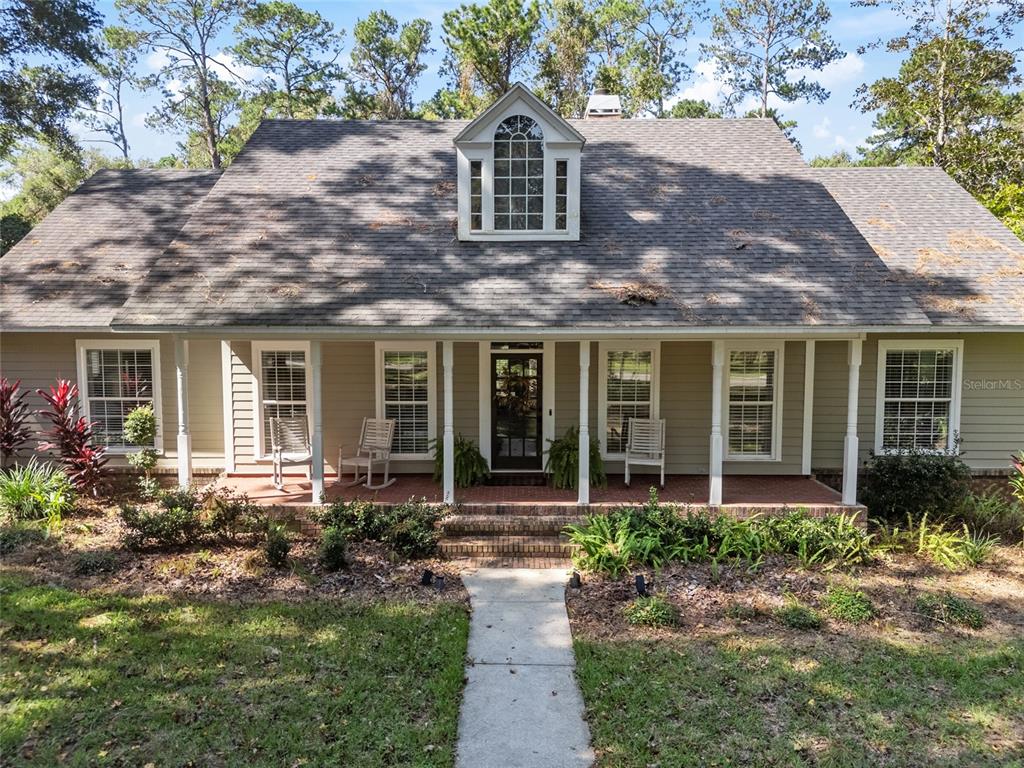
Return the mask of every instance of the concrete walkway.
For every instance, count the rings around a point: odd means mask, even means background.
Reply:
[[[558,569],[481,569],[463,574],[473,608],[469,638],[466,688],[460,716],[456,768],[585,768],[595,759],[589,745],[589,731],[583,717],[583,702],[574,674],[575,662],[569,624],[564,601],[565,571]]]

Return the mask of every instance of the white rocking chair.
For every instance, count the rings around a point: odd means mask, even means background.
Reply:
[[[345,487],[354,486],[364,481],[364,487],[375,490],[386,488],[395,482],[396,478],[389,478],[389,464],[395,425],[395,419],[378,419],[364,418],[363,421],[356,455],[348,458],[343,457],[344,448],[339,449],[338,482]],[[384,478],[382,483],[377,485],[372,484],[374,462],[383,464]],[[351,482],[343,483],[342,479],[345,468],[352,468],[354,477]],[[365,469],[365,476],[359,473]]]
[[[625,455],[625,485],[630,486],[630,464],[660,467],[660,487],[664,488],[665,482],[665,419],[643,419],[631,418],[628,422],[628,437]]]
[[[294,417],[270,417],[271,450],[273,467],[273,485],[279,490],[283,490],[283,467],[306,466],[306,478],[311,477],[312,457],[308,420],[306,416]]]

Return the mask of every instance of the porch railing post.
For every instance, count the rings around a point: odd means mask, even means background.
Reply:
[[[174,336],[174,352],[176,376],[177,404],[177,443],[178,485],[184,488],[190,486],[192,479],[192,469],[191,440],[189,428],[188,405],[188,342],[182,336]]]
[[[444,410],[443,431],[443,499],[445,504],[455,504],[454,435],[454,420],[453,411],[454,407],[453,386],[453,342],[449,341],[442,341]]]
[[[724,355],[724,342],[720,340],[713,340],[712,345],[712,403],[709,470],[709,505],[721,505],[723,496],[723,447],[722,424],[723,397]]]
[[[859,443],[857,432],[859,385],[859,375],[862,358],[862,339],[850,339],[849,349],[847,428],[844,444],[844,454],[842,496],[842,504],[851,505],[856,504]]]
[[[580,404],[579,427],[579,451],[578,504],[585,505],[590,503],[590,490],[589,481],[590,469],[589,465],[590,443],[589,416],[589,385],[590,341],[581,341],[579,354],[580,372],[579,392]]]
[[[804,476],[810,476],[812,465],[813,419],[813,413],[815,374],[816,344],[814,339],[805,341],[804,401],[803,406],[801,472]]]
[[[311,397],[312,427],[310,440],[311,456],[311,489],[312,503],[317,504],[322,500],[324,492],[324,461],[323,438],[322,393],[322,349],[321,342],[317,340],[312,340],[309,348],[311,381],[310,393]]]

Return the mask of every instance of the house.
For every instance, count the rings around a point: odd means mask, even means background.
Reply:
[[[37,388],[62,375],[80,383],[83,410],[114,455],[126,450],[119,431],[126,412],[151,401],[160,417],[160,460],[186,483],[196,471],[268,475],[269,417],[307,414],[315,457],[310,489],[316,499],[336,467],[339,445],[353,448],[364,416],[396,418],[393,468],[400,473],[430,472],[435,438],[448,452],[457,433],[476,442],[493,471],[542,471],[546,442],[577,425],[581,442],[596,434],[609,472],[620,473],[629,417],[664,417],[668,473],[701,478],[705,502],[722,505],[732,478],[784,479],[833,474],[842,480],[837,505],[857,503],[857,469],[872,451],[951,448],[961,439],[966,461],[977,473],[999,472],[1024,444],[1024,246],[942,171],[930,168],[810,169],[771,120],[623,120],[606,104],[593,118],[565,121],[519,84],[471,122],[266,120],[224,173],[153,170],[101,171],[87,181],[1,261],[2,373]],[[512,385],[524,388],[513,415],[495,400]],[[583,467],[576,500],[588,504],[592,492]],[[446,502],[460,498],[449,472],[441,488]]]

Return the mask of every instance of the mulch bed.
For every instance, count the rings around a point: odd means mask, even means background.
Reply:
[[[990,564],[954,574],[909,556],[897,556],[876,565],[840,571],[805,570],[795,567],[793,560],[772,557],[753,573],[741,568],[720,567],[717,579],[708,565],[669,565],[658,571],[643,571],[649,590],[665,598],[678,609],[679,621],[673,628],[657,629],[629,626],[624,617],[624,607],[636,597],[633,573],[615,580],[584,574],[582,590],[566,589],[567,604],[574,635],[591,639],[647,639],[684,634],[691,637],[711,637],[743,630],[744,634],[771,634],[774,638],[802,632],[787,629],[772,618],[772,611],[792,596],[815,609],[830,583],[841,583],[867,592],[879,613],[871,623],[855,627],[827,619],[824,631],[851,634],[880,632],[915,635],[931,627],[930,622],[915,611],[914,601],[924,592],[949,592],[977,603],[984,611],[989,624],[979,632],[943,627],[947,630],[1001,639],[1024,636],[1024,550],[1019,547],[999,547]],[[757,611],[752,618],[738,619],[728,616],[729,607],[737,604]]]
[[[128,594],[157,594],[243,601],[294,601],[315,598],[339,598],[371,601],[389,600],[469,603],[456,565],[437,559],[402,561],[378,543],[350,543],[347,553],[349,567],[341,572],[326,572],[317,562],[318,539],[293,533],[288,567],[272,568],[266,562],[259,542],[245,540],[164,550],[129,550],[122,545],[123,529],[115,506],[95,503],[66,521],[61,535],[41,542],[24,545],[3,556],[1,568],[41,582],[76,590],[95,590]],[[443,590],[419,585],[424,568],[446,577]]]

